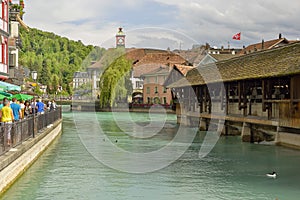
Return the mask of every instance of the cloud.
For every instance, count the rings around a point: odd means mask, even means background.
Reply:
[[[179,0],[126,0],[122,1],[112,0],[108,1],[104,0],[88,0],[84,1],[78,0],[55,0],[49,1],[31,0],[26,2],[24,20],[29,26],[52,32],[76,40],[82,40],[84,43],[97,45],[103,44],[106,48],[115,46],[114,36],[119,26],[122,26],[127,35],[127,45],[138,46],[145,45],[165,49],[168,47],[175,48],[183,44],[182,48],[190,48],[191,41],[202,44],[207,42],[212,45],[221,46],[226,46],[229,42],[234,46],[240,47],[252,43],[258,42],[263,38],[267,40],[276,38],[280,32],[289,39],[295,39],[300,37],[299,33],[300,29],[297,25],[300,16],[297,10],[300,6],[299,0],[291,0],[287,3],[281,0],[255,0],[251,1],[241,0],[204,0],[189,0],[185,1]],[[242,31],[242,41],[237,41],[230,40],[233,34]],[[155,30],[149,31],[148,27],[156,27]],[[186,35],[188,39],[183,39],[180,35]],[[142,33],[143,30],[148,32]]]
[[[242,36],[243,42],[247,43],[256,42],[262,38],[273,39],[280,32],[284,33],[284,36],[290,36],[293,40],[299,33],[299,28],[295,25],[299,17],[297,9],[300,5],[300,1],[289,1],[288,6],[285,1],[277,0],[266,0],[262,1],[258,0],[251,1],[239,0],[229,0],[225,1],[217,0],[205,1],[201,0],[184,2],[177,0],[173,1],[169,0],[156,0],[156,1],[170,5],[176,6],[180,9],[179,13],[176,17],[180,27],[189,27],[189,34],[195,37],[200,41],[216,42],[216,45],[226,42],[231,39],[231,36],[237,32],[241,31],[243,34]],[[234,41],[236,44],[240,44]]]

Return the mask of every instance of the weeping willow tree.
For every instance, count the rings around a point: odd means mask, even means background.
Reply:
[[[100,105],[102,108],[105,107],[111,107],[115,106],[119,102],[123,102],[128,99],[126,97],[132,93],[132,85],[130,80],[131,62],[128,60],[123,56],[121,56],[113,61],[109,66],[103,73],[100,78]]]

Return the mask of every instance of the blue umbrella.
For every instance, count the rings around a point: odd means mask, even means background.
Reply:
[[[13,84],[8,83],[1,81],[0,82],[0,90],[5,91],[21,91],[21,87]]]

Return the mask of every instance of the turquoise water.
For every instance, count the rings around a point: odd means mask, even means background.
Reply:
[[[258,200],[270,199],[295,200],[300,198],[300,151],[274,146],[267,146],[244,143],[240,142],[240,137],[221,137],[211,152],[201,160],[198,155],[205,133],[198,133],[193,142],[181,157],[163,168],[152,172],[136,174],[123,172],[107,166],[93,156],[84,145],[75,125],[74,118],[79,118],[71,113],[63,113],[63,133],[4,195],[1,199],[97,199],[112,200],[159,199],[173,200],[186,199],[249,199]],[[96,113],[97,119],[107,138],[98,138],[104,144],[113,144],[119,148],[136,153],[143,153],[152,152],[169,144],[176,134],[178,129],[175,116],[154,115],[153,119],[158,121],[166,119],[166,128],[156,134],[149,137],[140,138],[123,133],[124,127],[134,132],[137,128],[128,123],[128,116],[122,113],[118,114],[118,123],[122,128],[117,126],[111,113]],[[81,113],[80,119],[87,133],[92,133],[94,125],[93,114],[89,113]],[[149,125],[149,115],[140,113],[131,115],[133,121],[142,127]],[[101,154],[106,154],[113,159],[118,159],[123,155],[110,152],[106,149]],[[278,175],[276,179],[266,177],[265,174],[274,170],[278,171]],[[166,155],[162,154],[159,161],[153,159],[153,165],[168,159]],[[179,150],[187,141],[175,141]],[[129,163],[133,168],[137,166],[143,167],[143,163]],[[91,138],[97,143],[97,139]]]

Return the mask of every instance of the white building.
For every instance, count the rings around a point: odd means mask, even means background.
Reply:
[[[9,24],[9,13],[8,15],[9,1],[7,0],[2,0],[2,2],[0,5],[0,80],[4,80],[8,79],[9,75],[8,58],[8,48]]]

